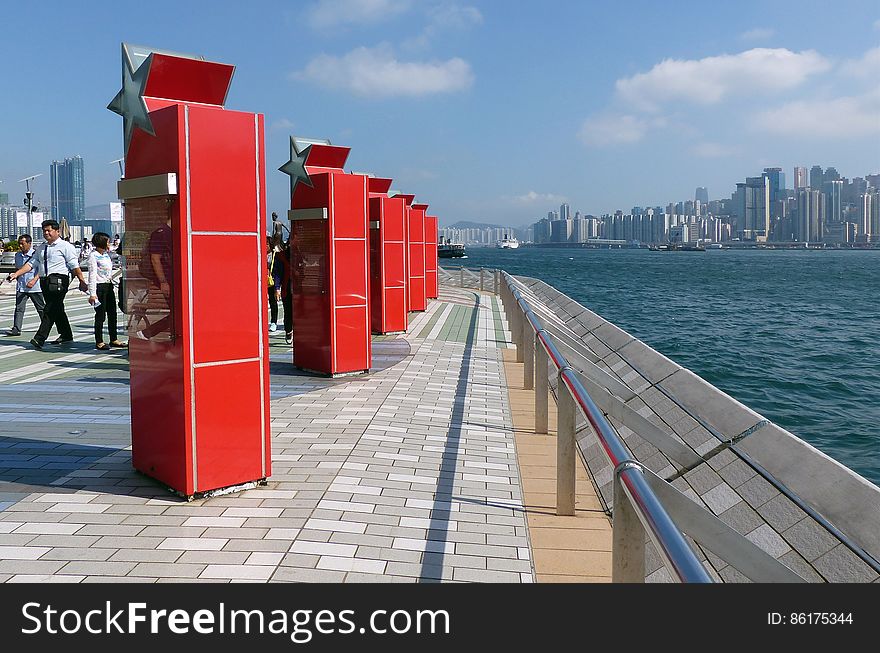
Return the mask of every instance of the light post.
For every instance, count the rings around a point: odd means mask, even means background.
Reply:
[[[30,182],[43,174],[39,173],[40,174],[33,175],[20,180],[19,183],[24,182],[26,185],[25,202],[27,209],[27,214],[28,222],[27,229],[33,229],[30,223],[33,210],[33,199],[34,193],[30,190]]]

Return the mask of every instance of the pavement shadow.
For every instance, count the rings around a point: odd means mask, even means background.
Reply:
[[[33,493],[70,493],[80,490],[85,490],[114,495],[167,499],[172,496],[162,484],[139,473],[131,466],[131,454],[125,448],[9,436],[0,436],[0,511]]]

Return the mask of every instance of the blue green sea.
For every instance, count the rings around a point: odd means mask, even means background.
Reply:
[[[651,252],[647,250],[551,249],[524,247],[514,250],[469,247],[467,259],[440,261],[443,267],[498,267],[513,273],[542,279],[770,419],[875,483],[880,485],[880,251],[809,251],[711,250],[703,252]]]

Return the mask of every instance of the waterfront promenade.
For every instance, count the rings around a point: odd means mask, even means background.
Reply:
[[[66,301],[76,340],[72,346],[35,351],[26,343],[38,323],[30,307],[22,336],[0,341],[0,582],[322,581],[327,582],[509,582],[610,580],[610,526],[581,468],[577,517],[554,516],[554,437],[531,434],[528,399],[507,387],[521,385],[522,364],[515,364],[501,301],[492,294],[446,287],[425,313],[412,316],[408,334],[374,338],[371,374],[331,380],[295,371],[281,331],[270,334],[272,446],[272,473],[267,486],[187,503],[131,468],[128,369],[125,351],[96,352],[92,340],[93,311],[76,291]],[[0,294],[0,327],[10,326],[14,294],[9,287]],[[235,420],[235,405],[211,407]]]

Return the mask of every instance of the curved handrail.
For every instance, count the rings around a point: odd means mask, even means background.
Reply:
[[[539,341],[557,370],[561,381],[565,383],[580,410],[591,424],[639,518],[667,565],[680,581],[691,583],[709,583],[713,581],[682,534],[647,483],[642,473],[640,464],[632,458],[622,441],[582,385],[569,365],[519,291],[511,290],[513,296],[534,330]],[[507,272],[502,271],[505,281],[510,285]]]

